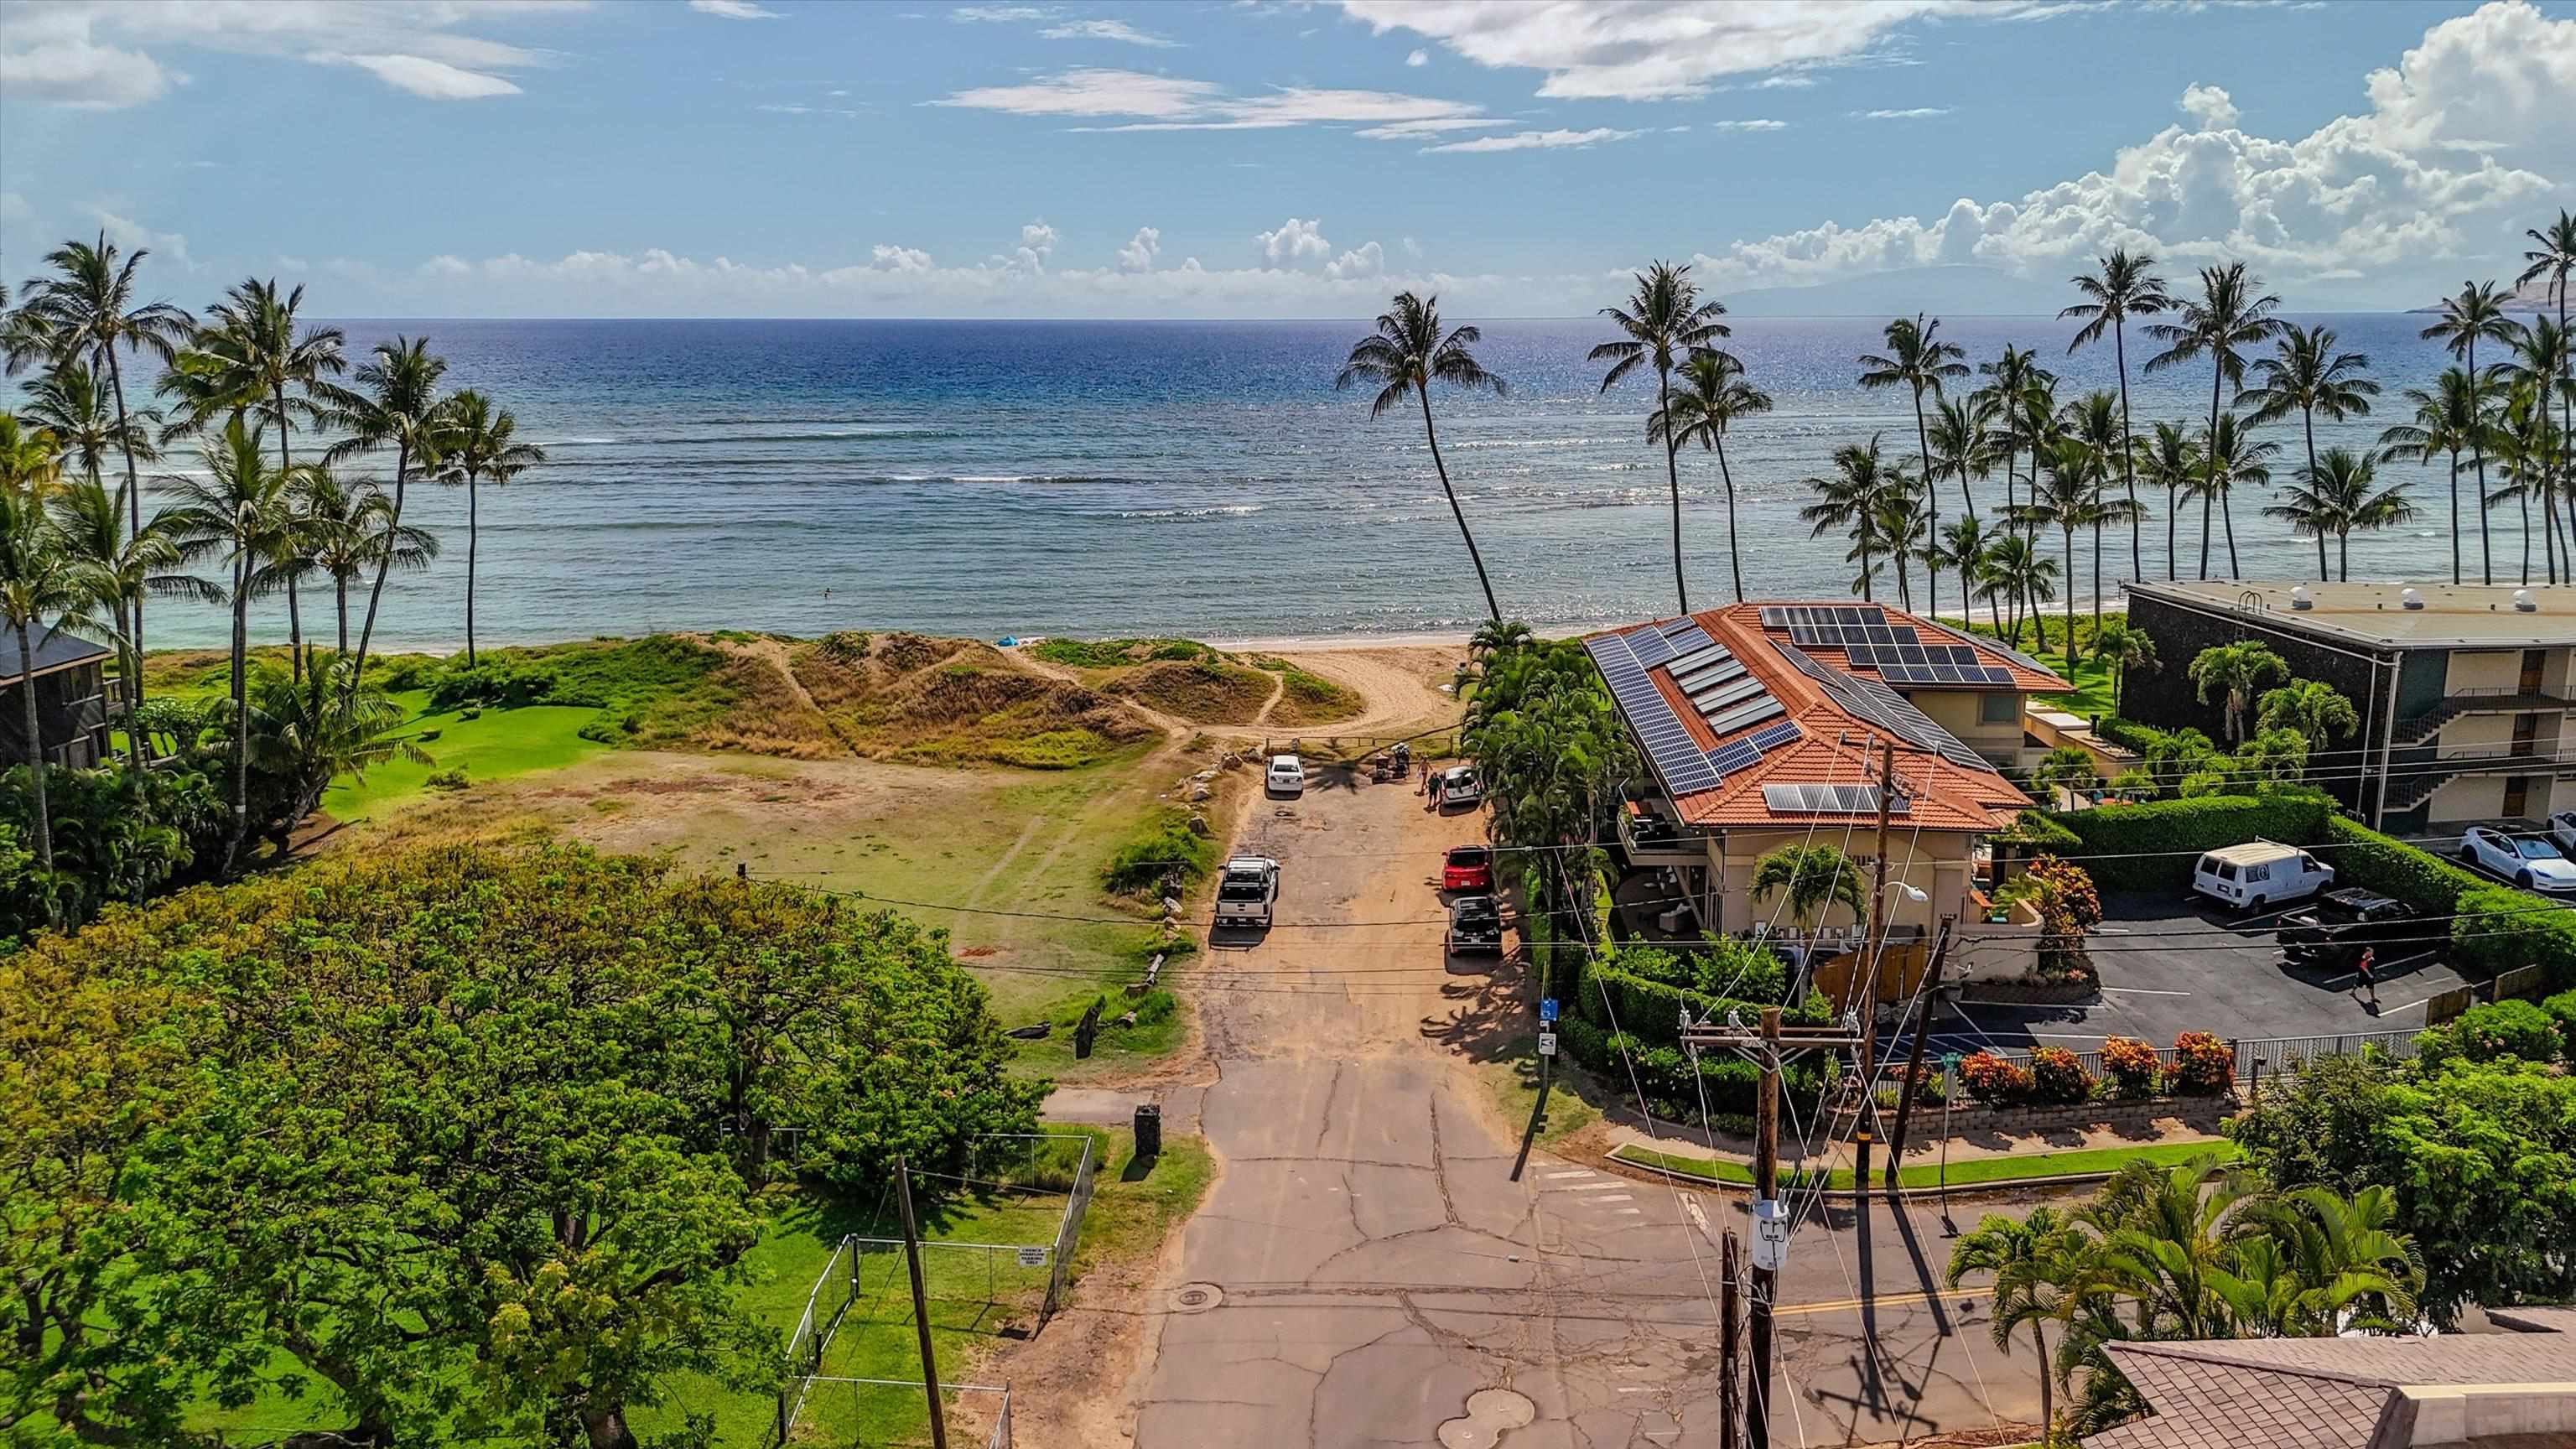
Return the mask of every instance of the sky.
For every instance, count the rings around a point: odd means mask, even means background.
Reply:
[[[60,238],[98,233],[153,252],[151,287],[192,303],[251,273],[307,285],[315,312],[343,316],[1345,317],[1372,314],[1398,289],[1437,291],[1451,316],[1577,316],[1619,296],[1634,267],[1669,257],[1720,296],[1814,287],[1817,311],[1877,273],[1971,266],[1892,280],[1931,308],[2004,290],[2053,311],[2071,274],[2114,246],[2155,253],[2168,274],[2241,258],[2295,309],[2402,309],[2519,269],[2524,230],[2576,202],[2576,3],[2231,3],[2214,0],[1736,0],[1732,3],[1433,0],[1119,5],[708,0],[13,0],[0,8],[0,276],[25,277]]]

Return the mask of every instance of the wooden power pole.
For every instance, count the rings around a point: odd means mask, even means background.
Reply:
[[[1955,918],[1944,915],[1917,997],[1921,1004],[1917,1014],[1907,1068],[1900,1089],[1899,1103],[1890,1142],[1890,1153],[1885,1173],[1885,1184],[1892,1191],[1897,1188],[1902,1157],[1906,1147],[1910,1117],[1916,1101],[1918,1080],[1923,1068],[1931,1025]]]
[[[934,1449],[946,1449],[943,1409],[928,1314],[924,1277],[906,1159],[897,1157],[900,1214],[904,1233],[921,1363]]]
[[[1878,783],[1877,851],[1865,959],[1866,974],[1854,971],[1859,986],[1854,1002],[1861,1022],[1861,1044],[1857,1067],[1861,1096],[1854,1115],[1854,1184],[1865,1193],[1869,1174],[1874,1119],[1876,990],[1890,927],[1886,897],[1892,808],[1896,793],[1893,740],[1883,741]]]
[[[1740,1390],[1739,1295],[1738,1287],[1742,1271],[1741,1250],[1737,1234],[1730,1228],[1723,1234],[1721,1260],[1721,1320],[1720,1449],[1739,1449],[1741,1408]]]

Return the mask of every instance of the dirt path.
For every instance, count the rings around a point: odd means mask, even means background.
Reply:
[[[1458,719],[1459,707],[1454,695],[1444,689],[1464,655],[1463,650],[1442,647],[1392,646],[1386,647],[1317,650],[1280,655],[1295,664],[1356,691],[1366,703],[1362,713],[1351,719],[1311,729],[1317,735],[1369,735],[1394,737],[1445,727]]]

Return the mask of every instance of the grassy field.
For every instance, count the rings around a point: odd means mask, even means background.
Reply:
[[[426,765],[397,758],[370,769],[363,780],[345,777],[325,794],[322,807],[338,820],[351,820],[379,816],[448,794],[426,786],[430,776],[461,770],[469,785],[566,767],[609,749],[607,745],[583,737],[580,732],[598,713],[591,708],[542,706],[482,710],[475,719],[462,719],[460,711],[428,712],[425,692],[407,691],[392,697],[405,711],[414,736],[435,731],[436,738],[419,741],[433,762]]]
[[[2239,1153],[2232,1142],[2216,1141],[1983,1157],[1956,1161],[1947,1166],[1946,1181],[1952,1187],[1996,1184],[2058,1176],[2112,1172],[2133,1161],[2163,1165],[2178,1164],[2205,1153],[2233,1161]],[[1718,1183],[1751,1186],[1753,1176],[1748,1165],[1729,1159],[1711,1159],[1664,1152],[1628,1144],[1611,1154],[1619,1160]],[[1934,1188],[1944,1180],[1938,1161],[1908,1164],[1900,1172],[1900,1185],[1907,1188]],[[1833,1169],[1826,1184],[1832,1189],[1848,1190],[1853,1186],[1850,1168]]]

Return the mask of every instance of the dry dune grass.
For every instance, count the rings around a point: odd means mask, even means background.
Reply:
[[[1107,686],[1110,691],[1192,724],[1239,725],[1256,722],[1277,686],[1271,676],[1257,669],[1216,659],[1152,662],[1123,672]]]
[[[926,762],[988,761],[1034,768],[1070,768],[1095,761],[1157,733],[1151,724],[1107,696],[1082,685],[1028,671],[991,647],[977,642],[900,633],[869,639],[840,634],[783,650],[788,676],[848,750],[873,758]]]

